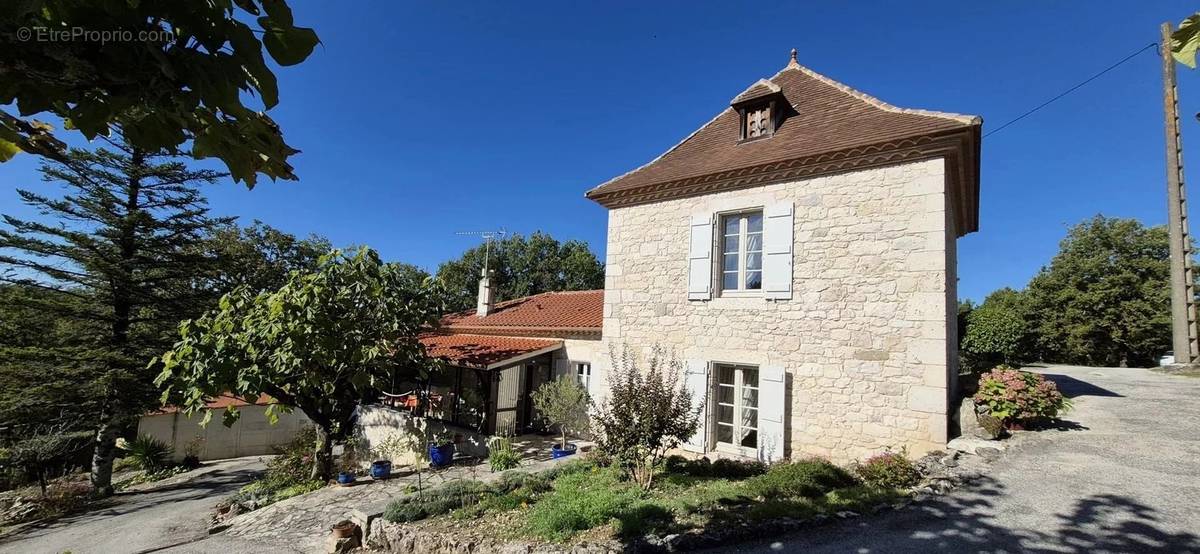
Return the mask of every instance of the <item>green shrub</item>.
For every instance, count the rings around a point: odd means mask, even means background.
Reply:
[[[903,453],[886,452],[869,458],[855,467],[855,474],[867,485],[882,488],[908,488],[917,484],[921,477],[920,473],[913,464]]]
[[[452,481],[418,495],[412,495],[394,500],[386,509],[383,516],[387,521],[398,522],[418,521],[426,518],[444,514],[460,509],[474,506],[485,498],[503,493],[483,482],[462,480]]]
[[[622,480],[617,468],[596,469],[594,471],[573,473],[561,476],[554,482],[554,490],[535,504],[528,514],[528,532],[544,539],[560,541],[568,539],[577,532],[604,525],[629,512],[644,497],[640,488]],[[619,527],[626,528],[626,522],[619,522]]]
[[[789,463],[777,464],[770,467],[766,473],[745,481],[746,490],[750,495],[770,499],[820,496],[834,489],[852,486],[856,484],[854,477],[841,468],[825,460],[813,458]]]
[[[769,499],[753,504],[747,512],[747,517],[752,521],[760,521],[784,518],[785,517],[799,519],[807,518],[814,515],[820,511],[810,499],[800,498],[802,499]]]
[[[685,475],[696,477],[711,477],[737,480],[749,478],[766,473],[768,467],[764,463],[754,460],[737,460],[721,458],[711,462],[707,457],[695,459],[690,459],[677,455],[667,456],[664,462],[664,469],[668,474]]]
[[[867,485],[861,485],[835,490],[827,493],[823,501],[824,506],[827,511],[834,512],[845,510],[863,511],[872,510],[881,504],[890,504],[906,495],[897,488],[884,488]]]
[[[493,472],[504,471],[515,468],[519,466],[521,457],[519,452],[514,449],[510,438],[506,437],[496,437],[492,442],[489,452],[489,464]]]
[[[1045,379],[1043,375],[1018,370],[1010,366],[1000,365],[980,377],[978,389],[973,398],[976,403],[987,406],[989,413],[1005,422],[1013,421],[1025,422],[1054,417],[1070,408],[1070,402],[1058,390],[1054,382]]]
[[[148,435],[142,434],[129,442],[126,448],[128,457],[137,468],[149,472],[157,471],[164,468],[169,464],[173,451],[171,447],[164,442]]]

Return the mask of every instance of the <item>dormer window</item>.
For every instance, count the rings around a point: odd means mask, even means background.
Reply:
[[[755,109],[746,109],[744,117],[744,128],[742,136],[743,139],[752,139],[772,135],[775,128],[771,117],[771,104],[767,105],[761,105]]]
[[[732,107],[736,110],[740,119],[738,140],[743,141],[755,140],[773,136],[781,120],[781,113],[785,101],[778,85],[765,79],[757,82],[735,98],[731,103]]]

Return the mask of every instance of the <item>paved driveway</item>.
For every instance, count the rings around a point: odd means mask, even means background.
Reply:
[[[1056,381],[1076,405],[1062,429],[1025,434],[979,482],[901,511],[859,519],[750,544],[727,548],[724,552],[853,552],[857,554],[907,552],[1200,552],[1200,379],[1157,374],[1146,370],[1053,366],[1037,369]]]
[[[258,458],[242,458],[217,462],[198,470],[204,472],[180,483],[157,486],[147,491],[120,493],[111,506],[26,529],[17,536],[0,543],[0,553],[57,553],[69,551],[75,554],[106,553],[134,553],[157,552],[175,546],[185,545],[196,539],[207,536],[207,519],[215,505],[250,480],[265,467]]]

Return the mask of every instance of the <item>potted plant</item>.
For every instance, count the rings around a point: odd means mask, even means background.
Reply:
[[[387,479],[391,477],[392,462],[389,460],[377,460],[372,462],[370,472],[372,478],[378,480]]]
[[[455,450],[455,446],[453,442],[448,442],[440,443],[435,441],[429,443],[429,455],[431,466],[436,467],[445,467],[452,463]]]
[[[561,435],[561,440],[559,444],[552,447],[552,459],[574,454],[577,449],[575,445],[567,442],[568,432],[580,432],[586,430],[588,423],[588,408],[590,404],[590,398],[586,390],[575,379],[565,376],[561,376],[553,381],[545,383],[535,391],[532,396],[534,407],[542,418],[552,425],[558,425]]]
[[[339,485],[344,486],[350,486],[354,484],[356,480],[356,476],[355,472],[347,470],[343,470],[338,473],[337,477],[337,481]]]
[[[332,536],[337,539],[349,537],[353,535],[357,528],[356,524],[349,520],[343,520],[338,522],[331,527]]]

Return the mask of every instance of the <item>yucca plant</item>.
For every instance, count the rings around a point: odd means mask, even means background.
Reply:
[[[154,471],[165,468],[171,460],[173,449],[165,443],[151,436],[142,434],[129,442],[126,448],[127,456],[136,467],[147,472]]]

